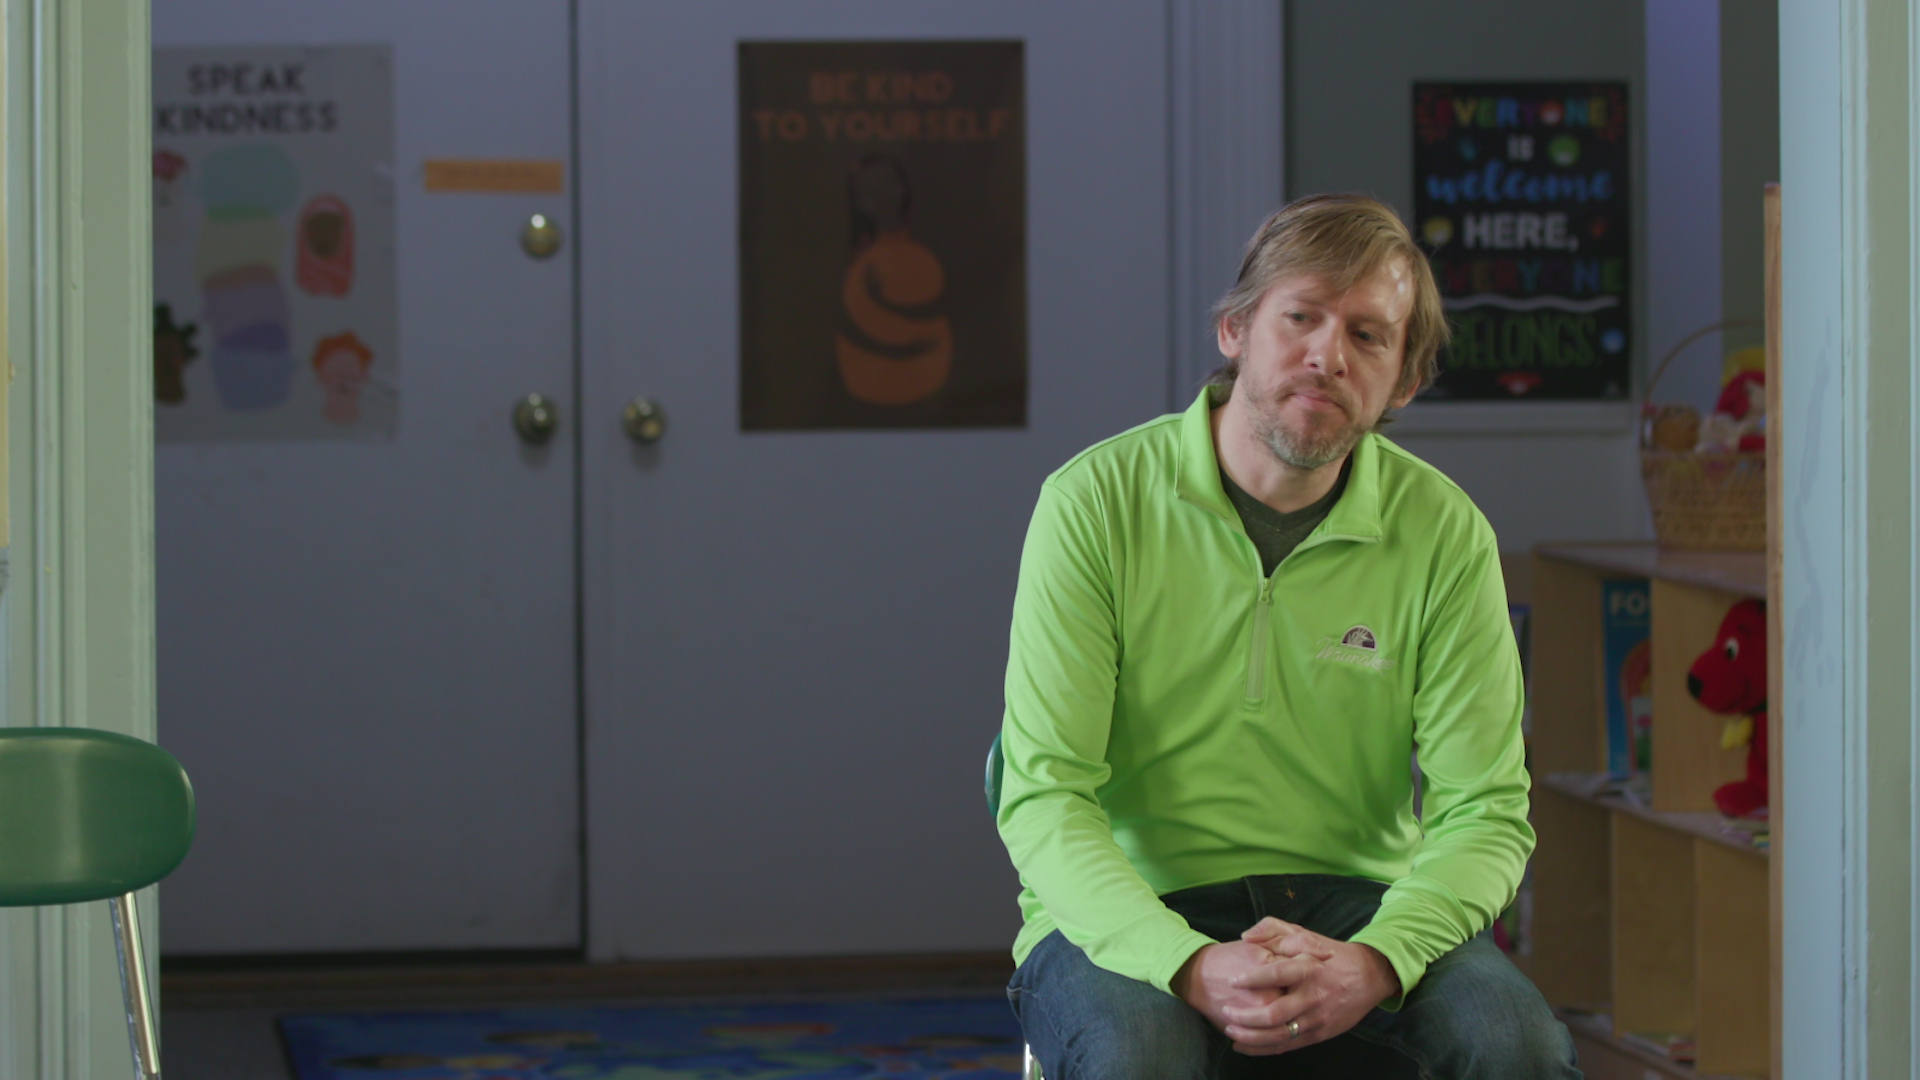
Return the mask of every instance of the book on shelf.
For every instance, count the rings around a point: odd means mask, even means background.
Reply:
[[[1582,795],[1589,798],[1616,798],[1640,808],[1649,808],[1651,804],[1651,780],[1645,773],[1625,774],[1602,773],[1598,774],[1563,774]]]
[[[1651,778],[1645,774],[1622,776],[1606,773],[1559,772],[1547,774],[1540,779],[1548,786],[1585,799],[1625,804],[1640,811],[1651,811]],[[1765,817],[1730,818],[1716,812],[1658,813],[1652,817],[1685,823],[1677,826],[1697,833],[1707,822],[1721,838],[1762,851],[1770,849],[1770,827]]]
[[[1603,674],[1605,691],[1608,772],[1621,776],[1647,773],[1651,766],[1651,704],[1650,585],[1646,578],[1604,580],[1601,584],[1603,595]]]
[[[1692,1036],[1676,1033],[1652,1032],[1646,1033],[1626,1032],[1619,1035],[1622,1041],[1645,1051],[1678,1063],[1691,1064],[1696,1060],[1695,1041]]]
[[[1733,818],[1722,815],[1720,830],[1722,834],[1731,838],[1743,839],[1757,850],[1770,850],[1770,824],[1765,816],[1753,817]]]

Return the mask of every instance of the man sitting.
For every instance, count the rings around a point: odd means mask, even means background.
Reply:
[[[1493,531],[1465,494],[1439,472],[1377,435],[1388,414],[1431,383],[1448,329],[1427,262],[1394,212],[1370,198],[1317,195],[1279,210],[1255,233],[1234,286],[1214,311],[1224,364],[1192,407],[1095,444],[1046,480],[1026,539],[1012,624],[999,829],[1024,883],[1011,1002],[1049,1080],[1108,1080],[1297,1075],[1317,1059],[1335,1075],[1488,1078],[1578,1077],[1569,1036],[1534,988],[1483,934],[1514,895],[1533,845],[1520,724],[1523,690]],[[1425,814],[1416,817],[1410,759],[1418,749]]]

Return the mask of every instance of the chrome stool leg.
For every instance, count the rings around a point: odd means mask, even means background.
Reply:
[[[134,894],[129,893],[108,901],[110,905],[125,1006],[135,1065],[142,1080],[160,1080],[157,1042],[140,928]]]

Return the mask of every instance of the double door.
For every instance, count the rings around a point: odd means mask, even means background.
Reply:
[[[960,3],[552,0],[236,4],[231,0],[155,0],[155,46],[383,44],[391,55],[398,424],[383,440],[163,442],[157,455],[161,736],[194,775],[202,814],[196,850],[165,890],[163,944],[173,954],[581,948],[591,959],[989,949],[1010,941],[1015,883],[979,799],[978,766],[999,718],[1006,624],[1025,521],[1043,476],[1082,447],[1168,406],[1165,12],[1162,3]],[[1026,382],[1023,425],[984,428],[742,431],[738,65],[743,41],[1018,40],[1024,58]],[[445,191],[427,182],[430,160],[560,162],[567,183],[550,192]],[[533,446],[513,427],[513,406],[534,392],[556,404],[558,432]],[[664,408],[665,435],[644,444],[621,421],[636,396]],[[534,259],[520,241],[532,214],[559,226],[561,253]]]

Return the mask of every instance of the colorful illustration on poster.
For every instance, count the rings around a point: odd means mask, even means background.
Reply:
[[[368,385],[368,374],[373,358],[371,351],[352,331],[321,339],[315,347],[311,362],[320,383],[327,393],[325,415],[329,422],[341,425],[351,425],[359,422],[361,398]]]
[[[349,206],[335,195],[320,195],[308,202],[300,214],[297,281],[303,290],[314,296],[345,296],[350,292],[353,279],[353,218]]]
[[[1454,332],[1429,399],[1618,399],[1627,397],[1632,346],[1628,107],[1625,83],[1419,83],[1414,83],[1414,200],[1412,224],[1431,261]]]
[[[1019,42],[744,43],[740,46],[741,430],[1023,426],[1027,391],[1023,48]]]
[[[289,312],[285,287],[278,274],[286,255],[286,232],[279,219],[293,204],[299,185],[296,168],[279,147],[270,143],[228,147],[207,156],[199,192],[205,215],[200,234],[195,273],[203,289],[202,315],[213,337],[212,366],[216,389],[223,404],[232,411],[270,409],[283,403],[292,387],[294,368],[289,337]]]
[[[393,99],[391,51],[385,46],[167,48],[153,53],[156,436],[161,441],[390,437],[397,425],[397,325],[393,249]]]
[[[153,155],[153,175],[156,182],[155,191],[155,201],[157,206],[166,207],[172,205],[172,200],[177,197],[176,186],[182,179],[188,165],[187,160],[175,153],[165,150],[156,150]]]
[[[933,311],[945,288],[944,268],[931,251],[910,236],[911,183],[903,165],[896,158],[872,154],[854,165],[849,181],[849,215],[854,224],[852,254],[842,293],[849,325],[835,340],[841,375],[848,393],[862,401],[883,405],[903,405],[922,400],[944,387],[951,370],[952,336],[948,320]]]
[[[155,370],[154,375],[156,401],[166,404],[177,404],[185,400],[184,368],[200,354],[193,341],[199,327],[194,323],[175,324],[169,304],[160,304],[155,306],[154,351]]]

